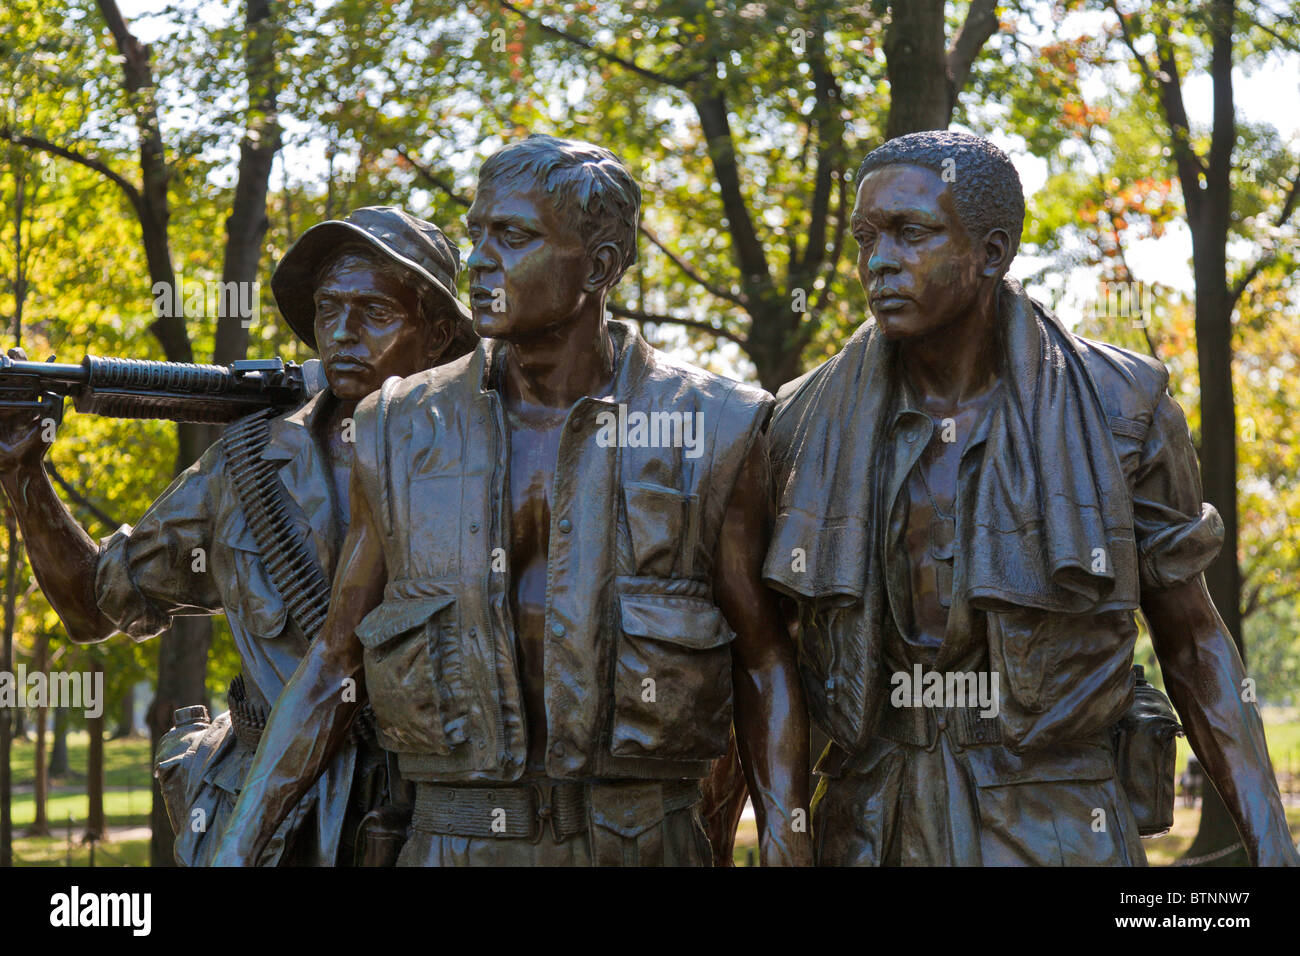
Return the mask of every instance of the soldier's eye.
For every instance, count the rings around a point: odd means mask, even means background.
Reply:
[[[918,225],[907,225],[902,231],[902,237],[908,241],[918,241],[925,238],[930,234],[931,230]]]
[[[512,246],[522,246],[531,240],[532,236],[521,230],[512,228],[507,230],[504,235],[505,241]]]

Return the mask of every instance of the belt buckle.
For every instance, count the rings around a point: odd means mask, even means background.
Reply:
[[[548,824],[555,844],[560,842],[557,829],[554,804],[555,800],[554,784],[534,782],[528,785],[533,811],[530,826],[529,842],[533,845],[540,844]]]

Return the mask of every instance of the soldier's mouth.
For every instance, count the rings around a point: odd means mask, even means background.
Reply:
[[[369,371],[370,365],[352,356],[333,356],[327,362],[327,367],[331,370],[346,373],[357,373]]]
[[[909,304],[911,300],[904,296],[893,294],[882,294],[884,295],[872,296],[871,303],[874,309],[878,311],[892,311],[900,309]]]

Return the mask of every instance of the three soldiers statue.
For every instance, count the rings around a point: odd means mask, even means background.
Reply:
[[[1142,865],[1141,773],[1118,744],[1135,701],[1135,610],[1145,614],[1167,687],[1198,756],[1235,820],[1252,863],[1296,864],[1257,709],[1239,697],[1243,666],[1200,577],[1222,542],[1222,522],[1202,495],[1188,429],[1158,362],[1075,336],[1007,274],[1020,240],[1025,201],[1011,161],[985,139],[941,131],[892,139],[863,161],[851,223],[872,314],[834,358],[773,395],[672,359],[606,313],[606,298],[636,258],[641,189],[615,154],[592,144],[534,134],[485,160],[468,218],[470,309],[457,300],[458,253],[438,228],[386,207],[309,229],[278,266],[272,289],[290,327],[321,353],[330,387],[290,414],[238,421],[144,516],[97,547],[76,525],[45,479],[32,422],[11,422],[0,437],[0,466],[42,587],[77,641],[158,634],[176,613],[227,613],[244,665],[227,714],[180,735],[160,772],[176,774],[174,820],[200,808],[215,822],[201,839],[178,839],[184,864],[709,865],[701,785],[734,740],[767,865]],[[809,802],[809,715],[828,740]],[[188,572],[191,548],[210,548],[213,574]]]

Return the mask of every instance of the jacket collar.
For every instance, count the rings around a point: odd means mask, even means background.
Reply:
[[[606,320],[606,330],[613,342],[615,353],[615,375],[608,395],[598,396],[600,400],[616,403],[625,402],[656,363],[655,352],[630,323],[619,320]],[[476,348],[469,370],[469,380],[480,394],[497,391],[506,342],[498,339],[482,339]]]

